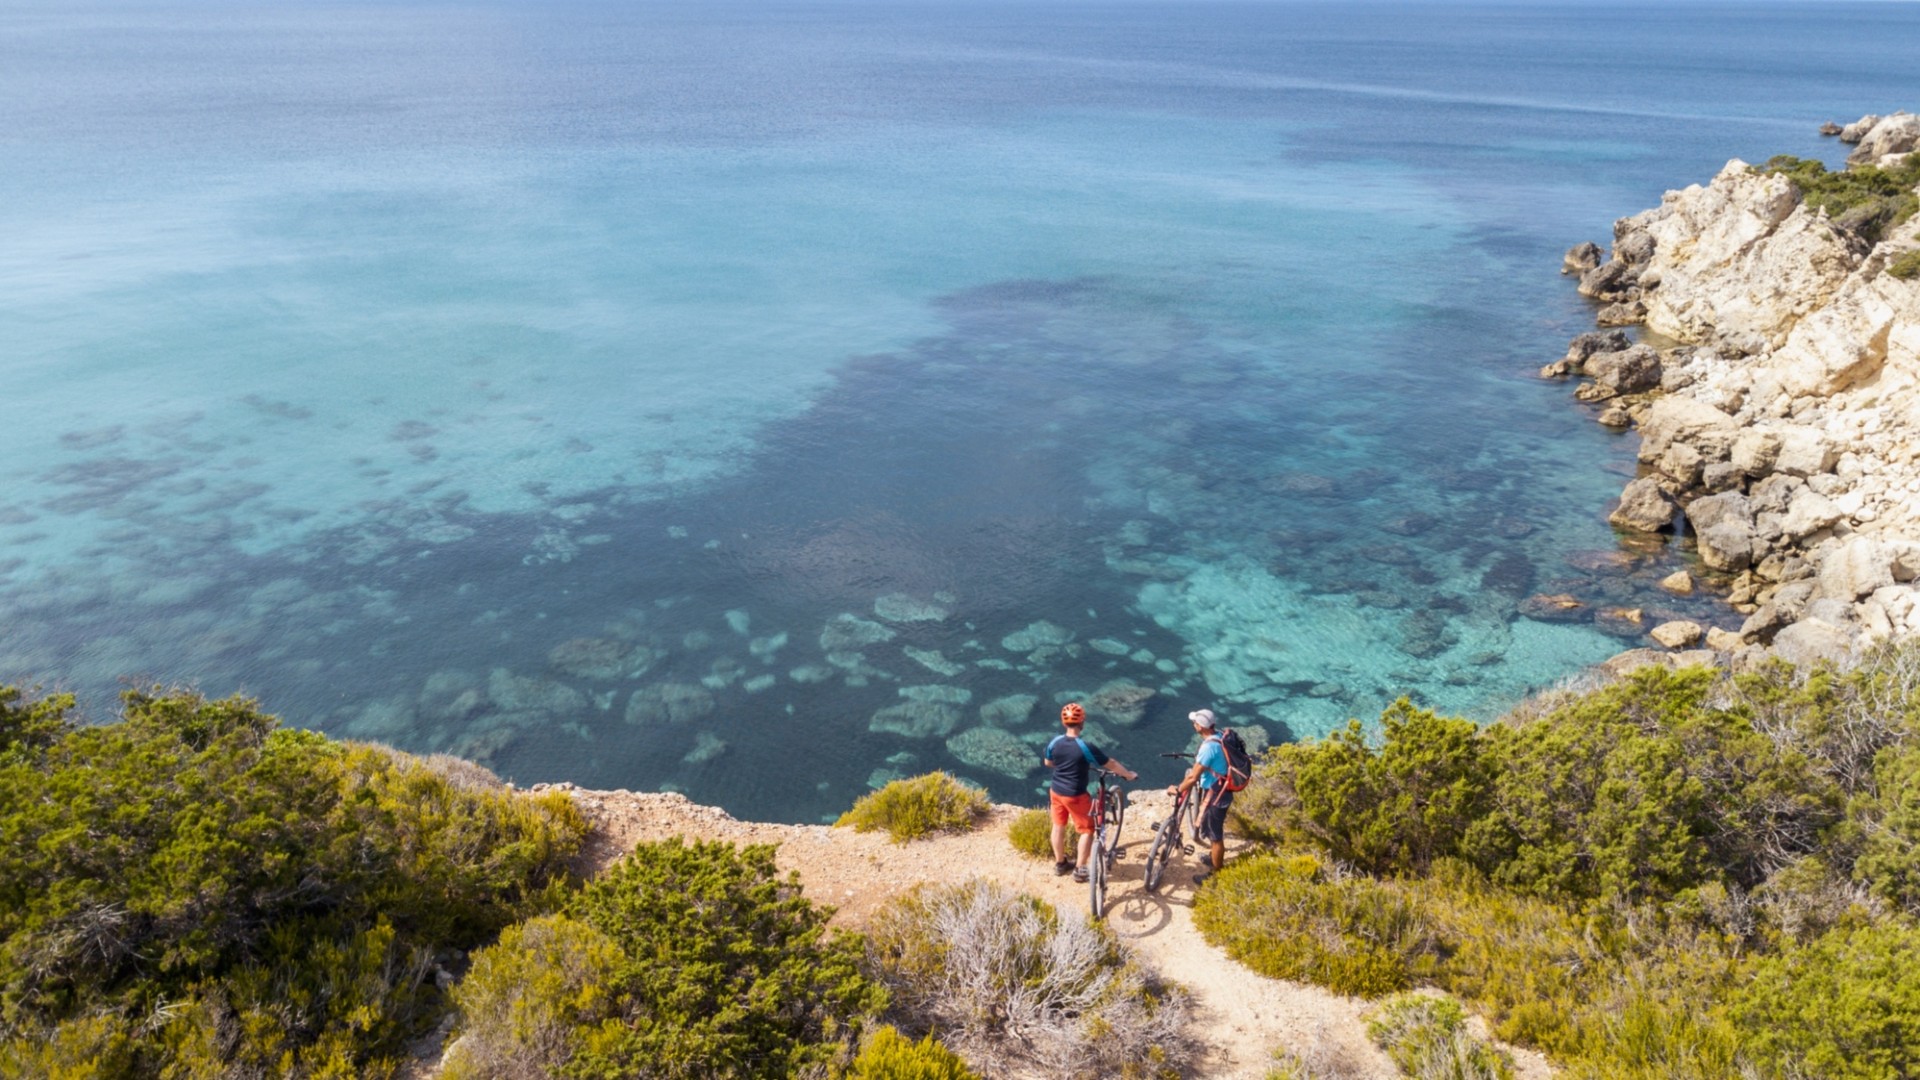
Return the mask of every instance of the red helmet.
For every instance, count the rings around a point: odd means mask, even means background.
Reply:
[[[1069,702],[1062,707],[1061,714],[1061,719],[1064,724],[1073,725],[1080,725],[1084,723],[1085,717],[1085,710],[1079,702]]]

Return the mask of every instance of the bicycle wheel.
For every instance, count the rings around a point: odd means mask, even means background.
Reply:
[[[1096,835],[1089,864],[1090,909],[1095,920],[1105,918],[1105,898],[1108,856],[1102,840]]]
[[[1108,867],[1119,857],[1121,848],[1120,837],[1125,811],[1124,794],[1117,788],[1110,796],[1108,816],[1111,823],[1111,831],[1106,844]]]
[[[1180,837],[1184,807],[1177,806],[1160,825],[1146,859],[1144,883],[1147,893],[1156,892],[1175,851],[1183,846]]]
[[[1189,795],[1183,816],[1187,835],[1197,842],[1199,838],[1198,834],[1204,812],[1205,790],[1195,787]]]

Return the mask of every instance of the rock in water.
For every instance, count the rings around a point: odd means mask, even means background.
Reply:
[[[896,636],[894,631],[878,623],[850,614],[844,613],[836,616],[827,623],[820,636],[819,641],[822,651],[830,653],[855,651],[870,645],[883,643],[891,640]]]
[[[1000,773],[1015,778],[1024,777],[1040,765],[1038,747],[1028,745],[1015,735],[996,727],[975,727],[946,740],[948,751],[961,761],[973,767]]]
[[[685,723],[706,717],[714,711],[715,701],[711,692],[701,685],[680,683],[661,683],[638,690],[630,697],[625,712],[626,723],[638,725],[666,722]]]
[[[1659,582],[1659,586],[1667,591],[1680,595],[1691,594],[1694,590],[1695,586],[1692,576],[1685,569],[1676,571],[1665,577]]]
[[[1587,605],[1571,594],[1539,594],[1529,597],[1521,602],[1518,609],[1523,616],[1538,621],[1558,623],[1574,623],[1584,621],[1589,617]]]
[[[1008,635],[1002,639],[1002,645],[1006,650],[1017,653],[1026,653],[1045,646],[1056,646],[1065,644],[1073,640],[1073,633],[1065,628],[1044,619],[1031,624],[1024,629]]]
[[[1572,246],[1564,256],[1562,274],[1584,274],[1600,265],[1602,257],[1602,249],[1595,242],[1588,241]]]
[[[1674,504],[1653,477],[1643,477],[1632,482],[1623,490],[1619,505],[1609,517],[1609,522],[1618,527],[1651,533],[1670,530],[1673,524]]]
[[[1103,685],[1088,698],[1087,705],[1096,713],[1124,726],[1131,726],[1138,723],[1144,716],[1146,705],[1157,694],[1154,689],[1140,686],[1124,680],[1117,680]]]
[[[878,733],[888,733],[919,739],[938,737],[944,738],[956,726],[960,716],[959,709],[953,705],[940,702],[911,700],[876,711],[869,721],[869,730]]]
[[[979,711],[982,722],[991,726],[1016,727],[1026,723],[1039,699],[1036,695],[1016,694],[995,699],[981,706]]]
[[[875,615],[894,623],[943,621],[951,614],[947,607],[938,603],[920,600],[906,593],[890,593],[878,597],[874,604]]]
[[[1650,631],[1650,635],[1657,643],[1669,649],[1680,649],[1699,641],[1704,633],[1702,627],[1692,621],[1682,620],[1675,620],[1660,624]]]

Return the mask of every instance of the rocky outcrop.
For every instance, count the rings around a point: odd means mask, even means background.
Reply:
[[[1748,660],[1772,650],[1791,659],[1842,659],[1872,640],[1920,633],[1920,280],[1903,280],[1885,271],[1901,255],[1920,248],[1920,217],[1892,227],[1872,246],[1803,202],[1791,182],[1734,160],[1707,184],[1666,194],[1659,207],[1617,222],[1610,259],[1582,272],[1580,292],[1600,302],[1603,327],[1636,310],[1652,341],[1635,344],[1619,329],[1583,334],[1542,375],[1588,376],[1577,396],[1605,406],[1601,422],[1637,424],[1643,475],[1629,484],[1610,520],[1626,531],[1690,533],[1706,566],[1718,572],[1734,605],[1749,615],[1736,642]],[[1837,131],[1842,140],[1857,144],[1849,163],[1879,164],[1920,147],[1920,117],[1902,112],[1866,117]],[[1660,626],[1662,645],[1693,644],[1684,627]],[[1715,631],[1706,644],[1715,650],[1737,645],[1728,633]]]
[[[1920,117],[1906,112],[1897,112],[1886,117],[1878,118],[1852,141],[1857,143],[1856,149],[1846,158],[1848,166],[1883,164],[1887,157],[1910,152],[1920,146]]]

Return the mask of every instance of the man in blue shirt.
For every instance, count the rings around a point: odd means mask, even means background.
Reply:
[[[1053,850],[1056,857],[1055,872],[1059,875],[1073,873],[1075,882],[1086,882],[1092,841],[1092,796],[1087,792],[1093,768],[1115,773],[1128,780],[1138,779],[1136,774],[1081,738],[1085,717],[1084,708],[1076,701],[1062,707],[1061,720],[1065,732],[1049,742],[1043,755],[1043,764],[1053,771],[1049,792]],[[1067,859],[1065,846],[1066,828],[1070,819],[1078,834],[1077,860]]]
[[[1179,784],[1169,788],[1169,793],[1177,795],[1193,788],[1197,783],[1201,790],[1198,794],[1202,811],[1198,833],[1201,838],[1209,841],[1211,868],[1196,875],[1193,880],[1196,887],[1224,865],[1224,822],[1234,794],[1226,789],[1223,782],[1228,770],[1227,756],[1217,733],[1217,722],[1213,711],[1204,708],[1189,713],[1189,719],[1202,741],[1193,767]]]

